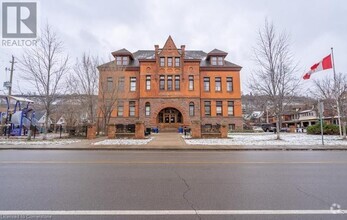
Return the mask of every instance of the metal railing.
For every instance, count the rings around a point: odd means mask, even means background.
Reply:
[[[135,124],[116,124],[115,127],[116,125],[116,129],[115,129],[117,134],[130,133],[135,133]]]
[[[204,124],[206,125],[201,125],[201,133],[220,133],[220,128],[221,126],[217,124],[218,125]]]

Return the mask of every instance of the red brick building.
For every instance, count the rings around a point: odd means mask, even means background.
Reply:
[[[170,36],[162,48],[155,44],[154,50],[139,50],[133,53],[125,49],[118,50],[112,53],[115,59],[98,67],[100,74],[100,82],[109,87],[109,91],[117,87],[117,93],[112,93],[118,97],[113,104],[111,116],[109,123],[114,124],[133,124],[137,121],[143,121],[147,128],[159,127],[161,129],[175,129],[181,126],[190,126],[193,120],[198,120],[203,125],[208,126],[225,123],[232,129],[242,129],[242,117],[240,83],[240,73],[241,67],[226,60],[227,53],[220,50],[215,49],[208,53],[200,50],[186,50],[184,44],[178,49]],[[99,88],[99,105],[105,103]]]

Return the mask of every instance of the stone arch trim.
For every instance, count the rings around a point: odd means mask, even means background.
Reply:
[[[139,119],[145,122],[146,127],[152,126],[156,126],[157,125],[157,121],[158,113],[162,110],[166,108],[174,108],[181,112],[183,119],[183,124],[186,125],[190,125],[192,120],[200,120],[200,99],[196,98],[197,99],[191,98],[183,98],[185,99],[179,98],[175,98],[169,99],[165,98],[161,99],[155,98],[148,98],[144,99],[140,99]],[[196,115],[192,116],[189,116],[189,104],[190,102],[194,102]],[[150,102],[151,110],[150,117],[146,116],[145,115],[145,104],[146,102]]]
[[[162,103],[159,105],[155,105],[155,107],[151,109],[153,109],[152,118],[152,123],[156,123],[156,122],[159,112],[166,108],[174,108],[178,110],[182,115],[183,120],[183,124],[187,124],[190,123],[189,118],[188,112],[186,111],[189,107],[183,105],[187,105],[186,104],[185,102],[173,101],[167,101],[169,102]]]
[[[172,108],[176,109],[182,114],[183,120],[183,124],[187,124],[186,120],[188,120],[188,116],[187,112],[184,111],[182,107],[180,107],[170,104],[166,104],[168,105],[162,105],[154,111],[153,110],[154,120],[156,120],[158,116],[159,112],[167,108]]]

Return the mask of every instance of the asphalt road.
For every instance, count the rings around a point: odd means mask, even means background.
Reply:
[[[29,151],[9,150],[0,152],[0,219],[347,219],[347,214],[332,214],[344,212],[347,208],[347,152],[306,152],[254,152],[234,152],[134,151]],[[290,213],[280,214],[280,209]],[[11,216],[7,213],[11,210],[15,211]],[[38,211],[49,211],[46,214]],[[320,209],[323,213],[317,213]]]

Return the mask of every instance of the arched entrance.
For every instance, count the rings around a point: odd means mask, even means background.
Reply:
[[[157,122],[159,126],[159,128],[164,129],[175,128],[175,129],[182,125],[183,124],[183,120],[182,113],[178,110],[175,108],[163,108],[158,114],[157,118]]]

